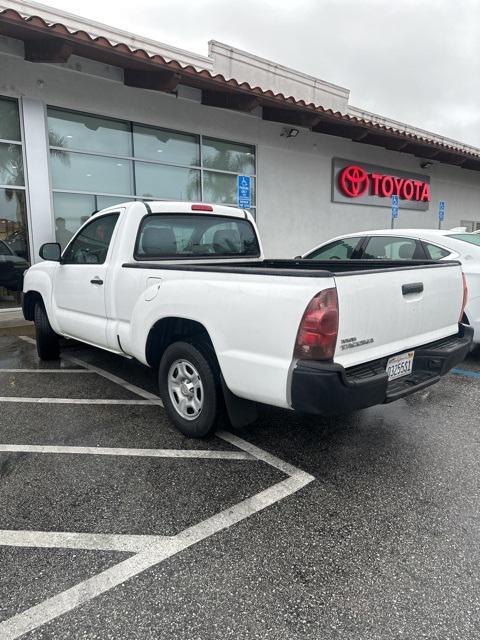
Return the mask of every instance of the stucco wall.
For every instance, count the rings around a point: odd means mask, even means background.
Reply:
[[[334,156],[430,175],[432,200],[429,212],[401,211],[397,227],[437,227],[438,200],[445,200],[447,209],[444,228],[458,226],[461,220],[480,220],[480,173],[446,165],[436,165],[423,172],[417,157],[302,130],[296,138],[281,137],[282,125],[263,121],[257,116],[201,106],[199,92],[179,90],[182,95],[190,94],[191,99],[125,87],[121,81],[121,71],[75,58],[67,65],[46,65],[24,62],[19,44],[0,37],[0,95],[40,99],[47,104],[228,139],[257,145],[258,203],[258,221],[267,256],[293,256],[335,235],[361,230],[390,227],[390,214],[387,208],[331,203],[331,161]],[[30,205],[31,215],[35,216],[45,204],[31,200]]]

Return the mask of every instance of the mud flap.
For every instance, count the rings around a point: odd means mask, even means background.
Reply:
[[[220,374],[220,379],[226,408],[228,417],[231,423],[234,428],[240,428],[252,423],[258,418],[257,404],[255,402],[241,398],[233,394],[228,388],[222,374]]]

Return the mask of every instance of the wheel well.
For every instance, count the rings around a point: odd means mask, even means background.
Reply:
[[[24,314],[26,319],[30,321],[34,321],[34,316],[35,308],[36,304],[40,302],[43,306],[44,304],[43,299],[41,294],[35,291],[29,291],[24,295],[23,304]]]
[[[151,329],[147,338],[146,351],[146,360],[150,366],[157,368],[164,352],[169,345],[180,340],[195,343],[201,342],[208,347],[207,356],[211,363],[215,365],[222,391],[223,398],[229,419],[234,427],[241,427],[254,421],[257,417],[257,410],[256,403],[236,396],[229,390],[222,374],[209,333],[201,323],[189,319],[174,317],[169,317],[158,321]]]
[[[196,321],[188,319],[176,317],[168,317],[156,322],[149,332],[146,345],[146,359],[149,365],[156,368],[159,365],[161,357],[168,346],[173,343],[181,340],[186,341],[200,341],[208,345],[213,349],[213,345],[208,332],[202,324]]]

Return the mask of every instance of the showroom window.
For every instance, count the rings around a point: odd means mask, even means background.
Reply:
[[[123,201],[142,199],[207,201],[219,204],[236,205],[236,183],[238,175],[251,175],[253,188],[251,212],[255,215],[255,146],[226,141],[198,135],[48,107],[48,121],[52,185],[57,239],[64,247],[77,229],[93,212]]]
[[[0,96],[0,256],[0,309],[20,306],[20,293],[23,287],[23,274],[29,265],[29,252],[23,148],[18,101]]]

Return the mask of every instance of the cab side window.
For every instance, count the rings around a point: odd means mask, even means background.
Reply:
[[[436,245],[424,242],[424,247],[428,258],[432,260],[440,260],[449,256],[451,252],[440,247]]]
[[[421,243],[415,239],[389,236],[372,236],[368,241],[362,256],[365,259],[371,259],[408,260],[426,259]]]
[[[119,216],[118,212],[99,217],[93,220],[83,228],[69,245],[62,256],[62,262],[69,264],[102,264],[105,262],[112,235]]]
[[[358,237],[348,238],[335,241],[325,246],[320,248],[305,256],[306,259],[324,260],[337,259],[350,259],[358,257],[356,254],[356,250],[359,245],[362,238]]]

